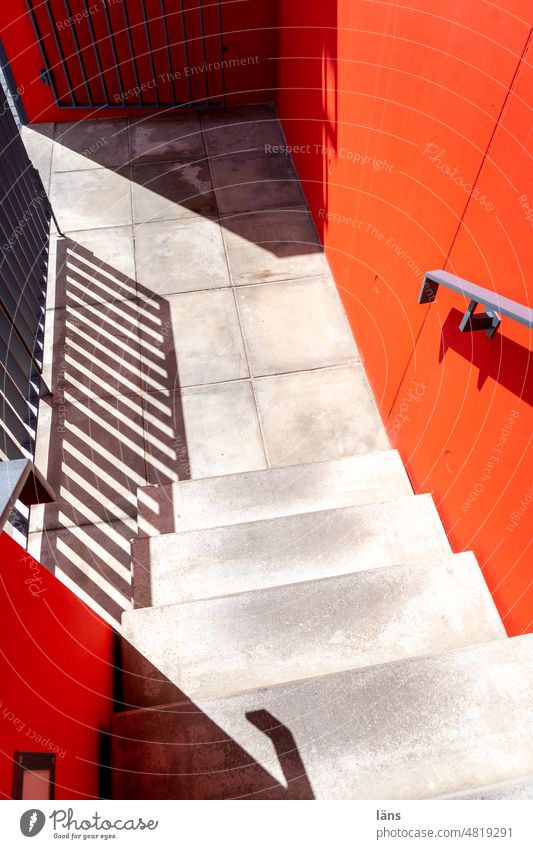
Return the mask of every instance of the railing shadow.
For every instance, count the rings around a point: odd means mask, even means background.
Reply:
[[[123,689],[117,704],[119,711],[114,714],[112,742],[112,798],[193,799],[314,799],[315,795],[295,739],[290,729],[267,710],[255,707],[243,713],[249,725],[239,725],[238,741],[213,716],[213,707],[204,709],[199,701],[192,701],[130,644],[123,640]],[[233,719],[242,716],[240,702],[247,703],[247,694],[241,694]]]
[[[58,495],[56,502],[43,508],[41,561],[98,606],[115,623],[119,623],[122,611],[131,604],[130,540],[136,536],[137,488],[147,483],[160,484],[190,477],[190,472],[178,374],[168,302],[140,286],[70,238],[58,240],[56,271],[56,307],[49,317],[53,324],[50,404],[40,412],[48,428],[48,479]]]
[[[504,387],[518,398],[531,406],[533,402],[533,372],[531,350],[505,336],[501,328],[491,340],[483,331],[467,332],[462,333],[458,328],[464,314],[452,307],[442,327],[439,357],[440,364],[449,350],[453,350],[463,358],[469,361],[478,371],[477,389],[481,390],[489,378]]]

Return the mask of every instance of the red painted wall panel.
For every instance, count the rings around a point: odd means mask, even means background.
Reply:
[[[460,335],[457,326],[464,300],[456,295],[439,292],[417,344],[417,362],[410,363],[395,405],[396,414],[413,378],[426,383],[431,392],[411,417],[408,429],[399,434],[399,444],[408,455],[408,464],[420,487],[433,490],[444,515],[454,546],[474,548],[509,633],[516,634],[533,629],[533,594],[530,508],[533,503],[533,394],[532,331],[505,318],[496,336],[491,341],[483,334]],[[533,146],[531,135],[533,76],[533,48],[530,43],[518,72],[475,185],[476,197],[471,199],[448,259],[447,269],[520,302],[530,304],[533,273],[532,231],[533,223]],[[490,198],[490,206],[478,202],[479,195]],[[439,386],[431,375],[441,373]]]
[[[531,123],[531,70],[527,66],[514,78],[531,31],[529,4],[519,0],[499,8],[482,0],[451,7],[443,2],[335,2],[327,9],[301,1],[281,6],[278,103],[288,142],[344,302],[377,402],[394,444],[400,448],[416,487],[434,492],[455,550],[475,548],[510,633],[532,628],[533,598],[527,583],[525,540],[517,530],[504,530],[531,483],[522,454],[531,434],[530,401],[524,382],[529,386],[529,335],[506,321],[499,341],[456,333],[462,299],[440,290],[437,304],[419,307],[417,298],[424,271],[442,267],[526,303],[528,291],[531,233],[527,213],[532,198],[530,152],[524,151]],[[498,469],[485,469],[509,417],[512,425]],[[479,475],[491,473],[483,494],[463,515],[462,507]],[[479,371],[493,376],[479,387]]]
[[[0,641],[0,798],[12,798],[13,756],[15,750],[56,752],[56,799],[99,798],[99,764],[102,759],[101,746],[105,741],[113,705],[114,645],[115,631],[101,619],[7,535],[3,532],[0,536],[0,607],[2,626]]]

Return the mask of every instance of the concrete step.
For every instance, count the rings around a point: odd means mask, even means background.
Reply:
[[[404,563],[435,559],[450,554],[451,549],[430,495],[404,497],[390,502],[335,509],[211,529],[139,539],[132,542],[134,602],[136,606],[156,606],[224,595]]]
[[[398,452],[390,450],[335,460],[234,474],[196,480],[188,480],[163,486],[140,487],[138,491],[139,536],[147,536],[215,527],[379,501],[412,494],[412,489]]]
[[[473,791],[478,788],[517,780],[530,772],[533,759],[533,634],[474,646],[436,656],[410,659],[286,684],[216,700],[195,700],[114,715],[112,752],[114,798],[217,798],[417,799]]]
[[[174,699],[165,682],[157,690],[149,672],[152,665],[190,698],[212,698],[266,686],[419,655],[429,654],[504,637],[506,633],[473,553],[465,553],[426,563],[395,566],[177,605],[126,611],[122,620],[124,640],[123,665],[137,686],[125,693],[129,704],[142,705],[158,703]]]
[[[439,798],[452,799],[494,800],[533,800],[533,775],[529,775],[513,781],[477,788],[467,793],[452,794]]]

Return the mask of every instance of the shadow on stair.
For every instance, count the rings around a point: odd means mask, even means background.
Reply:
[[[281,723],[268,710],[255,710],[245,714],[250,726],[250,732],[258,731],[270,740],[283,777],[283,783],[254,759],[241,745],[208,716],[201,706],[191,700],[132,646],[123,640],[123,660],[122,693],[117,705],[122,709],[113,715],[111,747],[112,781],[112,798],[119,799],[233,799],[239,798],[266,799],[314,799],[314,793],[291,730]],[[131,672],[134,667],[142,670],[142,674]]]

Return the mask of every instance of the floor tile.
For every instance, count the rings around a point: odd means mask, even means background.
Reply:
[[[145,426],[148,441],[156,433],[160,433],[161,423],[168,420],[156,405],[172,406],[172,426],[175,442],[174,456],[170,456],[167,450],[167,460],[160,467],[154,463],[154,459],[161,463],[161,456],[156,445],[147,443],[147,475],[151,485],[179,479],[180,468],[184,477],[199,478],[263,468],[266,466],[252,388],[249,380],[185,389],[181,392],[156,393],[148,398],[146,403],[152,405],[151,410],[145,413]]]
[[[333,281],[325,277],[241,287],[236,293],[252,375],[265,375],[324,367],[343,363],[356,359],[357,352]]]
[[[93,304],[137,297],[133,240],[133,229],[129,226],[124,226],[67,233],[65,240],[53,235],[52,240],[55,244],[53,273],[50,273],[47,291],[47,309],[66,307],[66,303],[76,303]]]
[[[139,164],[143,162],[174,161],[184,163],[188,163],[204,159],[206,155],[199,117],[195,114],[169,118],[154,117],[146,118],[142,117],[130,119],[130,139],[132,164]]]
[[[150,297],[154,294],[160,295],[230,286],[230,282],[220,225],[215,221],[200,217],[183,221],[155,222],[135,226],[135,250],[137,269],[138,293],[141,298]]]
[[[210,159],[218,207],[221,214],[302,205],[305,201],[290,159],[282,154],[270,155],[261,150],[220,156]]]
[[[202,122],[207,151],[209,156],[254,149],[263,150],[269,147],[285,145],[283,134],[273,106],[266,104],[257,106],[228,108],[222,111],[213,110],[202,113]]]
[[[216,214],[217,209],[211,181],[208,163],[203,161],[194,164],[184,165],[173,163],[147,164],[132,167],[132,184],[134,219],[137,223],[188,218],[200,215],[212,216]]]
[[[122,612],[132,606],[130,550],[131,540],[137,536],[136,521],[129,519],[117,522],[107,522],[47,530],[30,534],[28,548],[30,553],[80,598],[114,627],[120,628]]]
[[[389,446],[362,367],[352,366],[262,378],[255,381],[257,399],[270,465],[278,466],[332,459],[383,449]]]
[[[53,173],[51,181],[51,202],[63,232],[118,226],[131,224],[132,218],[131,208],[130,185],[127,173],[100,168],[78,171]]]
[[[21,129],[21,137],[32,164],[38,170],[46,192],[49,193],[52,164],[52,159],[54,127],[54,123],[43,123],[23,126]]]
[[[297,209],[281,209],[226,216],[221,221],[232,279],[235,285],[273,281],[324,274],[330,272],[310,214],[304,207]]]
[[[124,301],[86,306],[74,304],[70,301],[67,308],[47,312],[47,322],[53,322],[53,348],[44,355],[52,358],[51,375],[51,388],[53,393],[61,392],[66,387],[73,397],[89,398],[139,392],[141,385],[141,363],[139,333],[140,316],[135,302]]]
[[[143,356],[143,370],[150,390],[167,389],[239,379],[249,376],[239,322],[232,289],[220,289],[169,296],[165,299],[159,299],[165,331],[160,349],[166,359],[154,360],[152,348],[154,340],[152,335],[147,336],[141,328],[141,348]],[[145,355],[145,342],[149,344]]]
[[[129,163],[128,129],[128,119],[118,119],[116,120],[103,120],[64,122],[55,124],[55,141],[52,168],[54,172],[71,171],[99,168],[119,168]]]
[[[66,388],[54,396],[51,404],[42,402],[39,414],[37,444],[40,467],[56,494],[56,501],[48,504],[32,517],[32,530],[119,520],[125,517],[135,517],[137,509],[136,496],[138,486],[144,485],[146,477],[143,436],[143,407],[138,395],[89,399],[75,398]]]

